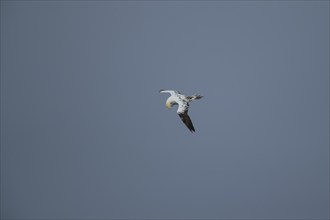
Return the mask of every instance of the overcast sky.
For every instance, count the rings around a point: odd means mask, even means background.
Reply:
[[[146,218],[329,218],[329,1],[136,1],[1,1],[1,218],[19,219]],[[158,94],[159,89],[174,89],[188,95],[199,93],[205,97],[191,104],[189,112],[197,133],[191,134],[176,114],[176,108],[167,111],[165,104],[168,94]]]

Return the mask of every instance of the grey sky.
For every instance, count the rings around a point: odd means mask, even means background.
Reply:
[[[306,218],[329,218],[329,1],[206,1],[154,1],[59,1],[1,1],[1,218],[19,219],[34,218],[94,218]],[[159,89],[176,89],[188,95],[199,93],[205,97],[191,104],[190,115],[197,133],[191,134],[174,111],[165,109],[166,95],[157,93]]]

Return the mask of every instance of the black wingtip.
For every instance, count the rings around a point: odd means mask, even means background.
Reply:
[[[196,95],[196,99],[200,99],[204,97],[201,95]]]
[[[195,129],[192,123],[188,125],[187,126],[191,133],[194,133],[195,131]]]
[[[189,130],[189,131],[193,133],[194,131],[195,133],[195,130],[192,122],[190,118],[187,113],[187,112],[183,113],[180,113],[178,114],[182,121],[186,126]]]

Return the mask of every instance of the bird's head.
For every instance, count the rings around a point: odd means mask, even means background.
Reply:
[[[171,102],[168,100],[167,99],[165,106],[166,104],[166,108],[169,109],[173,106]]]
[[[167,109],[169,109],[175,105],[177,105],[177,103],[169,98],[166,102],[166,104],[165,104]]]

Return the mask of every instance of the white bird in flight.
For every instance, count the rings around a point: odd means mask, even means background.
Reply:
[[[166,101],[166,107],[169,109],[175,105],[178,105],[177,113],[183,122],[191,132],[195,132],[195,130],[192,122],[188,114],[189,103],[194,100],[201,99],[203,96],[200,95],[186,96],[182,94],[177,91],[171,90],[161,90],[158,92],[163,93],[168,93],[171,95]]]

